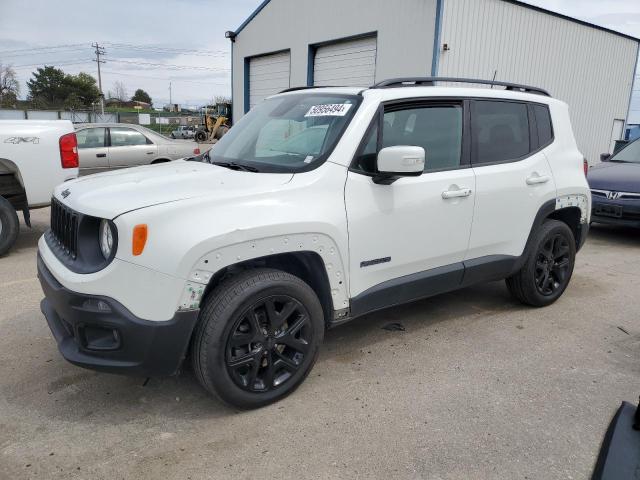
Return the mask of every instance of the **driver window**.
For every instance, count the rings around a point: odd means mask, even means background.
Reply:
[[[461,162],[463,113],[461,105],[435,105],[401,109],[385,112],[383,118],[381,148],[404,145],[411,146],[420,146],[424,148],[426,153],[426,159],[425,172],[429,171],[458,168]],[[371,174],[376,173],[376,164],[378,136],[379,127],[376,123],[368,132],[362,149],[354,162],[352,169],[358,171]]]

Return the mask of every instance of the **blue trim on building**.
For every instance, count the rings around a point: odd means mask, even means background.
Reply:
[[[240,26],[236,29],[234,33],[237,35],[246,27],[246,25],[252,21],[254,17],[256,17],[264,7],[266,7],[268,3],[272,0],[264,0]]]
[[[636,79],[638,64],[640,60],[640,42],[638,45],[636,56],[636,62],[634,68],[630,92],[627,110],[627,115],[625,119],[625,123],[623,129],[623,134],[625,133],[627,128],[631,107]]]
[[[234,79],[233,58],[233,48],[234,42],[231,42],[231,71],[230,75],[231,79],[231,99],[232,103],[231,114],[231,122],[233,126],[233,117],[234,119],[233,111],[234,89]]]
[[[315,56],[317,48],[315,45],[309,45],[308,48],[307,71],[307,86],[313,86],[314,82],[314,68]]]
[[[431,75],[433,77],[438,76],[439,60],[441,48],[440,44],[441,40],[442,19],[443,13],[443,4],[444,0],[437,0],[436,7],[435,23],[434,36],[432,56]]]
[[[245,57],[244,60],[244,103],[243,108],[245,115],[249,111],[250,107],[250,84],[249,77],[250,61],[250,57]]]

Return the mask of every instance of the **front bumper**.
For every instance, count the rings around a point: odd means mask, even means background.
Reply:
[[[631,200],[627,199],[615,200],[610,200],[593,195],[592,198],[592,209],[591,222],[605,224],[640,228],[640,200]],[[619,212],[619,216],[602,215],[602,212],[611,212]]]
[[[177,311],[170,321],[151,321],[138,318],[117,301],[107,297],[77,293],[67,289],[56,280],[38,255],[38,276],[46,298],[41,301],[41,309],[46,318],[61,353],[66,360],[81,367],[108,372],[154,377],[171,375],[177,372],[186,354],[192,332],[198,317],[198,310]]]

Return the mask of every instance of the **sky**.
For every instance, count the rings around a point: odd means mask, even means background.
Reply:
[[[102,67],[102,84],[105,95],[114,89],[114,82],[121,81],[131,96],[138,87],[150,93],[156,107],[169,103],[169,83],[172,102],[194,107],[209,103],[216,95],[230,96],[230,41],[224,37],[225,31],[234,30],[252,13],[262,0],[93,0],[0,0],[0,63],[13,65],[21,83],[21,99],[27,95],[26,82],[37,67],[44,64],[58,66],[68,73],[88,72],[97,78],[97,66],[92,43],[98,42],[106,51]],[[532,4],[632,35],[640,38],[640,0],[527,0]],[[632,105],[633,114],[640,116],[640,77],[635,86],[636,93]]]

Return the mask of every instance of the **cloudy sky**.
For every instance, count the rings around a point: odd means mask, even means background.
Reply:
[[[25,82],[36,67],[45,64],[58,66],[68,73],[87,72],[96,76],[95,56],[91,44],[97,42],[105,47],[107,63],[102,66],[104,92],[112,91],[115,81],[123,82],[131,96],[137,87],[145,89],[158,106],[169,102],[169,82],[172,86],[172,98],[175,103],[195,106],[203,104],[216,95],[230,95],[230,45],[223,32],[235,30],[262,0],[116,0],[102,1],[80,0],[0,0],[0,63],[13,64],[22,83],[22,98],[27,92]],[[529,3],[572,16],[635,36],[640,38],[640,0],[528,0]],[[634,100],[632,108],[640,113],[640,94]],[[640,90],[640,80],[635,89]]]

